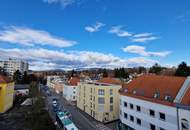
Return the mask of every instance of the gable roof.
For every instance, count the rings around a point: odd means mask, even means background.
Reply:
[[[186,77],[165,76],[152,75],[148,74],[150,75],[143,75],[138,77],[129,83],[124,85],[122,89],[120,89],[120,94],[134,97],[139,98],[145,100],[156,102],[163,104],[171,105],[171,104],[177,95],[186,78]],[[168,100],[167,101],[165,100],[166,96],[170,96],[171,98]],[[159,95],[157,98],[154,97],[156,93]]]
[[[119,79],[107,77],[105,78],[103,78],[97,81],[97,82],[102,83],[113,84],[117,85],[121,85],[122,83]]]
[[[0,76],[0,83],[8,83],[12,82],[8,77],[1,75]]]

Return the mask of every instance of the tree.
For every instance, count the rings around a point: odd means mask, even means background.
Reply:
[[[149,73],[153,73],[158,74],[162,71],[163,68],[159,65],[157,63],[150,68]]]
[[[28,84],[29,82],[29,77],[26,71],[25,71],[23,76],[22,79],[22,83],[24,84]]]
[[[103,77],[108,77],[108,74],[106,69],[103,69]]]
[[[22,75],[20,71],[18,70],[14,72],[13,77],[14,80],[16,84],[17,84],[21,83],[22,79]]]
[[[114,74],[116,78],[128,78],[129,74],[125,71],[125,68],[118,68],[120,69],[117,68],[115,69],[114,70]]]
[[[185,62],[181,62],[183,63],[179,64],[175,74],[177,76],[181,76],[186,77],[190,75],[190,66],[189,68]]]

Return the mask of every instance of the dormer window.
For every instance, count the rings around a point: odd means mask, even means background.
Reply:
[[[167,101],[171,101],[172,99],[173,98],[169,95],[167,95],[163,98]]]
[[[158,92],[157,91],[154,95],[154,98],[159,98],[160,97],[160,93]]]

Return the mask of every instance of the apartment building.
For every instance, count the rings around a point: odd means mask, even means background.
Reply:
[[[104,78],[102,79],[97,81],[89,82],[88,81],[80,82],[78,84],[77,93],[78,91],[77,98],[77,107],[88,114],[95,119],[101,122],[105,122],[104,123],[119,119],[119,95],[118,91],[121,87],[121,82],[118,80],[110,78]]]
[[[64,76],[47,76],[47,84],[46,84],[49,88],[54,89],[56,93],[63,93],[64,88],[64,84],[68,81],[67,80]]]
[[[13,106],[13,102],[14,88],[14,82],[8,79],[7,77],[0,75],[0,113],[4,113],[5,112]]]
[[[71,77],[69,81],[64,86],[63,97],[68,101],[72,102],[76,102],[77,101],[77,97],[76,99],[77,95],[77,86],[79,81],[80,83],[80,79],[76,77]]]
[[[13,59],[7,59],[9,60],[0,61],[0,67],[4,69],[4,70],[10,77],[13,76],[15,71],[19,70],[21,73],[22,74],[24,74],[25,71],[28,72],[28,63],[26,61]]]
[[[149,75],[143,75],[138,77],[129,83],[124,85],[119,91],[120,95],[120,118],[122,130],[190,130],[190,77],[187,78],[185,77],[163,76]]]

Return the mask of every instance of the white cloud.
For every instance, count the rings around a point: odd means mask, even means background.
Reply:
[[[116,26],[112,27],[109,31],[109,33],[115,34],[119,37],[128,37],[132,36],[132,33],[128,32],[129,31],[122,30],[122,26]]]
[[[68,47],[72,46],[78,42],[70,40],[66,40],[63,38],[57,37],[52,35],[46,31],[41,30],[37,30],[29,28],[21,27],[12,26],[10,27],[3,29],[5,30],[0,30],[0,41],[3,42],[7,42],[15,44],[19,44],[27,46],[42,45],[49,45],[57,47]]]
[[[65,8],[66,7],[70,5],[71,5],[77,1],[75,0],[43,0],[43,2],[50,4],[61,4],[63,8],[64,7]]]
[[[128,46],[124,48],[121,49],[125,52],[127,52],[141,55],[142,56],[155,56],[164,57],[170,54],[172,52],[168,51],[158,52],[154,52],[146,51],[146,48],[144,46],[130,45],[132,46]]]
[[[100,30],[101,26],[102,27],[106,25],[100,22],[98,22],[94,25],[90,26],[86,26],[85,29],[87,31],[93,33],[91,32],[96,32]]]
[[[143,37],[148,37],[154,35],[151,33],[139,33],[141,34],[136,34],[132,36],[136,38]]]
[[[107,68],[124,67],[145,66],[150,66],[157,62],[157,61],[152,60],[144,57],[139,57],[127,59],[123,59],[119,57],[115,56],[111,54],[106,54],[97,52],[83,51],[69,51],[69,52],[50,50],[44,49],[38,48],[40,49],[17,49],[19,48],[11,49],[6,49],[0,48],[0,58],[17,58],[21,59],[28,60],[30,65],[30,69],[37,70],[59,69],[63,69],[84,68],[95,68],[93,67],[102,68]]]
[[[160,38],[153,36],[149,37],[145,37],[133,38],[130,40],[133,42],[146,42],[158,39]]]

